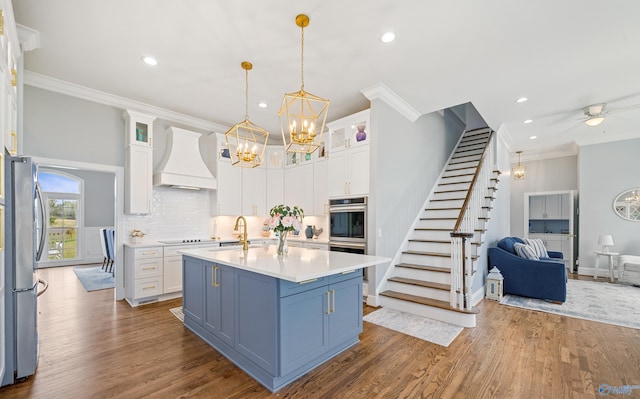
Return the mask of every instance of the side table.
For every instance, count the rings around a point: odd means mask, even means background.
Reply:
[[[598,278],[597,277],[597,272],[599,264],[600,258],[602,256],[608,257],[609,274],[610,280],[612,283],[614,281],[613,264],[613,257],[619,255],[619,253],[610,252],[596,251],[595,252],[596,256],[596,260],[594,272],[594,279]]]

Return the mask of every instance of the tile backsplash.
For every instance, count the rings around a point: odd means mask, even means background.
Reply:
[[[193,238],[207,238],[211,233],[210,196],[209,190],[188,190],[165,187],[153,187],[152,213],[148,215],[125,215],[123,225],[126,232],[136,229],[141,230],[152,240],[159,240]]]
[[[212,217],[210,211],[210,190],[195,191],[165,187],[153,187],[152,213],[148,215],[124,215],[123,226],[127,236],[132,229],[142,230],[146,235],[147,239],[155,241],[162,240],[208,238],[215,236],[224,240],[237,237],[237,232],[233,232],[236,216],[222,216]],[[306,216],[303,223],[303,230],[300,234],[304,237],[304,229],[308,224],[325,229],[320,238],[328,238],[328,218],[324,216]],[[259,238],[266,215],[257,217],[245,216],[248,226],[248,236]],[[275,237],[272,231],[271,238]]]

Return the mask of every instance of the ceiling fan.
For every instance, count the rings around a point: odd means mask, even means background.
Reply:
[[[611,114],[630,110],[640,108],[640,104],[638,104],[622,108],[615,109],[610,111],[606,109],[608,103],[598,103],[587,106],[582,109],[585,116],[582,120],[586,125],[591,126],[598,126],[604,121],[607,116]]]

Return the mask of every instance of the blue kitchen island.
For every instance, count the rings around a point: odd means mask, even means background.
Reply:
[[[362,327],[362,268],[389,262],[389,258],[301,248],[290,248],[286,256],[276,256],[276,246],[221,250],[199,249],[183,251],[183,309],[185,326],[195,333],[272,392],[279,389],[358,342]]]

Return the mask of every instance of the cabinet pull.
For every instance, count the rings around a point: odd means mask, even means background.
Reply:
[[[213,276],[212,278],[214,279],[213,284],[214,287],[219,287],[220,285],[217,274],[218,274],[219,266],[215,266],[214,268],[213,266]]]
[[[150,252],[142,252],[142,255],[153,255],[157,253],[154,251]]]
[[[297,283],[300,285],[305,284],[317,281],[319,279],[315,278],[313,279],[307,280],[300,282]]]
[[[332,304],[331,313],[335,313],[335,290],[332,289],[331,291],[332,299]]]
[[[325,313],[325,314],[329,315],[330,313],[330,293],[329,291],[325,292],[325,293],[327,297],[327,309]]]
[[[154,286],[151,286],[143,287],[143,290],[154,289],[156,288],[155,284]]]
[[[352,273],[356,271],[355,269],[353,270],[347,271],[340,273],[343,275]]]
[[[141,269],[144,271],[151,270],[153,270],[155,269],[155,267],[146,267]]]

